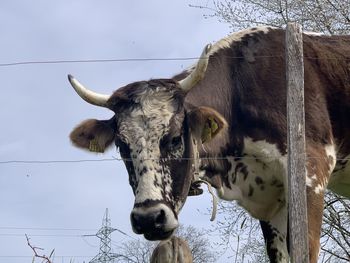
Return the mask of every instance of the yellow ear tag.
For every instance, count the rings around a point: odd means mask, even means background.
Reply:
[[[218,129],[219,128],[217,123],[213,117],[209,117],[202,131],[201,138],[203,143],[212,139],[212,138],[215,134],[215,133]]]
[[[91,141],[90,139],[89,145],[89,149],[91,152],[95,152],[102,153],[104,152],[104,149],[103,148],[99,146],[98,141],[96,139],[92,139]]]
[[[217,130],[219,129],[219,127],[216,121],[213,117],[211,117],[209,118],[211,130],[211,132],[214,136],[215,135]]]

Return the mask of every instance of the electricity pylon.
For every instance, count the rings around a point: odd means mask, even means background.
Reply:
[[[111,221],[108,215],[108,209],[107,207],[102,222],[102,226],[94,236],[96,236],[100,239],[100,243],[99,254],[94,257],[89,263],[114,263],[114,259],[118,257],[118,255],[113,253],[111,247],[111,233],[117,230],[111,227]],[[90,235],[85,235],[88,236],[92,236]]]

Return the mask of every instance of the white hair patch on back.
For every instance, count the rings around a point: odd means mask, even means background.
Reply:
[[[266,34],[269,30],[274,29],[274,27],[270,27],[263,26],[247,29],[242,30],[229,35],[226,37],[213,44],[213,46],[210,52],[210,56],[211,55],[217,52],[222,49],[229,48],[230,48],[233,42],[237,42],[241,41],[242,38],[250,34],[262,32]]]

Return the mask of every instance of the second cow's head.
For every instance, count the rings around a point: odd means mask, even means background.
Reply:
[[[75,128],[70,135],[71,140],[75,146],[98,152],[102,152],[114,142],[126,166],[129,176],[129,181],[135,196],[134,206],[130,216],[133,229],[136,234],[143,234],[148,240],[160,240],[168,238],[178,226],[178,214],[185,202],[194,179],[194,162],[196,150],[196,143],[205,143],[218,134],[226,125],[224,118],[216,111],[207,107],[196,107],[185,103],[186,94],[203,78],[208,65],[210,46],[206,46],[196,67],[185,79],[178,81],[171,79],[160,79],[133,83],[120,88],[111,95],[98,94],[87,89],[70,75],[69,80],[75,90],[83,99],[92,104],[112,110],[116,114],[109,120],[86,120]]]

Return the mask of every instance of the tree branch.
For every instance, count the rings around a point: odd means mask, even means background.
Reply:
[[[25,235],[27,242],[28,245],[32,250],[34,254],[34,258],[39,258],[45,260],[42,262],[51,263],[53,262],[50,259],[50,258],[54,252],[54,251],[53,249],[49,257],[45,256],[47,255],[42,255],[38,254],[37,250],[43,250],[42,248],[36,247],[32,245],[31,246],[30,240],[27,235],[26,233]]]

